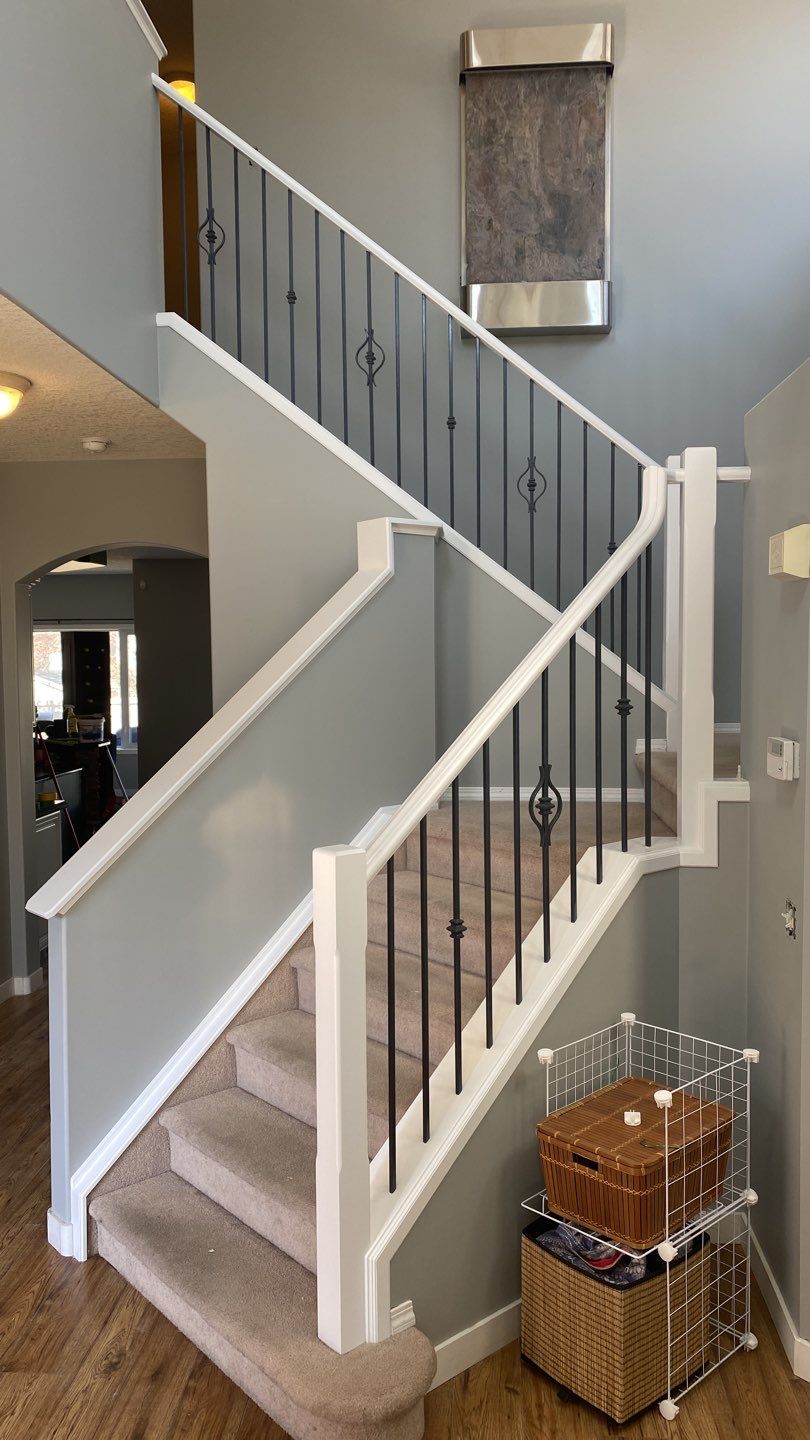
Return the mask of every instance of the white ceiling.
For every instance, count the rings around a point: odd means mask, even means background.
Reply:
[[[0,422],[0,461],[176,459],[203,457],[202,442],[5,297],[0,294],[0,369],[28,378],[33,384],[12,416]],[[96,458],[83,451],[81,441],[86,437],[100,437],[111,441],[107,450]]]

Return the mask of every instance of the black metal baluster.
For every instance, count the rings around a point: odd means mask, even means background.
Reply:
[[[422,429],[423,451],[423,504],[428,505],[429,486],[428,467],[428,395],[427,372],[427,322],[426,297],[421,295],[421,337],[422,359]]]
[[[480,340],[476,336],[475,343],[475,397],[476,419],[475,425],[476,441],[476,545],[480,547],[481,539],[481,404],[480,381],[481,372],[480,365]]]
[[[534,475],[535,461],[535,451],[534,436],[535,426],[534,403],[534,383],[530,378],[529,383],[529,464],[527,486],[530,495],[529,510],[530,581],[530,587],[534,592],[535,586],[535,514],[534,491],[537,483]]]
[[[318,423],[322,423],[322,341],[321,318],[321,276],[320,253],[320,212],[314,211],[315,278],[316,332],[316,416]]]
[[[234,218],[235,276],[236,333],[237,360],[241,362],[242,354],[242,323],[241,300],[241,261],[240,238],[239,186],[238,163],[238,151],[234,148],[233,155]]]
[[[508,478],[508,362],[504,358],[503,365],[502,388],[502,431],[503,449],[502,474],[503,498],[503,537],[502,541],[503,555],[503,567],[508,569],[508,491],[509,487]]]
[[[371,260],[370,252],[366,251],[366,284],[367,330],[368,347],[367,354],[368,376],[369,440],[370,464],[375,465],[374,389],[374,337],[372,307],[372,283]]]
[[[394,312],[395,334],[395,403],[396,413],[395,418],[396,440],[396,477],[397,483],[401,488],[402,482],[401,441],[401,353],[400,330],[400,275],[394,274]]]
[[[210,334],[212,341],[216,342],[216,310],[215,287],[216,259],[217,247],[216,242],[218,237],[215,225],[215,218],[213,200],[211,146],[211,129],[206,125],[205,129],[206,143],[207,207],[205,226],[205,238],[208,250],[210,325]]]
[[[460,826],[459,803],[459,782],[456,778],[451,787],[452,840],[452,893],[453,915],[447,928],[452,940],[453,950],[454,1037],[455,1092],[459,1094],[463,1083],[462,1064],[462,1002],[461,981],[462,977],[461,954],[461,942],[466,931],[466,927],[460,914]]]
[[[549,674],[547,668],[541,676],[541,756],[542,778],[541,796],[545,813],[548,809],[550,773],[549,746]],[[545,831],[541,831],[542,847],[542,880],[544,961],[548,963],[551,957],[550,874],[550,831],[547,824]]]
[[[289,337],[290,359],[290,399],[295,405],[296,393],[295,352],[295,313],[294,309],[297,298],[294,286],[294,246],[293,223],[293,196],[292,191],[288,189],[287,221],[288,231],[288,290],[286,298],[289,306]]]
[[[645,657],[644,730],[645,771],[644,778],[645,837],[645,846],[652,846],[652,803],[651,746],[651,675],[652,653],[652,547],[650,543],[645,549],[645,636],[644,643]]]
[[[627,741],[628,719],[633,707],[627,694],[628,594],[628,579],[626,571],[620,579],[620,695],[615,707],[620,718],[620,799],[621,821],[621,845],[623,852],[628,850]]]
[[[519,703],[512,710],[512,758],[514,893],[515,968],[515,992],[517,1005],[523,1002],[522,949],[522,879],[521,856],[521,805],[520,782],[520,728]]]
[[[178,118],[179,175],[180,195],[180,218],[182,242],[183,300],[183,318],[188,320],[189,310],[188,246],[187,241],[186,183],[185,172],[185,139],[184,112],[181,106],[177,106]]]
[[[588,434],[589,430],[588,423],[583,420],[582,445],[582,500],[583,518],[582,541],[582,588],[586,586],[588,578]],[[583,627],[587,632],[587,619]]]
[[[485,987],[486,1048],[491,1048],[493,1044],[493,1014],[492,991],[493,978],[492,957],[492,884],[491,861],[491,788],[490,743],[488,739],[482,746],[483,782],[484,921],[484,936],[485,948],[484,965]]]
[[[450,523],[453,527],[455,523],[455,480],[454,457],[454,435],[456,424],[456,419],[454,413],[454,350],[453,321],[452,317],[448,315],[448,412],[447,421],[449,448],[449,489]]]
[[[640,673],[642,662],[642,560],[640,555],[636,563],[636,668]],[[637,467],[637,515],[640,516],[642,504],[642,467],[640,463]]]
[[[569,642],[569,799],[570,825],[569,835],[570,855],[570,918],[573,923],[577,918],[577,797],[576,793],[577,777],[576,687],[576,670],[577,648],[576,637],[572,636]]]
[[[602,751],[602,607],[601,602],[596,608],[594,617],[595,665],[594,696],[594,742],[596,878],[598,884],[603,882],[603,780]]]
[[[395,874],[393,856],[387,863],[387,1052],[388,1088],[389,1192],[394,1193],[397,1183],[396,1148],[396,971],[395,956]]]
[[[262,296],[263,318],[263,357],[264,381],[269,383],[270,375],[269,324],[269,284],[268,265],[266,180],[266,172],[262,169],[261,178],[261,220],[262,242]]]
[[[346,260],[345,245],[345,232],[340,230],[340,270],[341,306],[342,362],[343,437],[344,443],[348,444],[349,433],[348,412],[347,314]]]
[[[557,401],[556,459],[556,609],[561,610],[561,550],[562,528],[562,401]]]
[[[430,1065],[429,1002],[429,939],[428,916],[428,845],[427,816],[420,821],[420,956],[421,982],[421,1046],[423,1143],[430,1139],[430,1100],[429,1087]]]
[[[615,537],[615,490],[616,468],[616,445],[611,442],[610,461],[610,500],[609,504],[610,522],[610,530],[608,546],[608,555],[612,555],[618,546]],[[610,593],[610,650],[615,653],[616,646],[615,639],[615,585]]]

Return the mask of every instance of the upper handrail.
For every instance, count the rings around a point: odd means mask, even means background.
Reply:
[[[479,752],[484,744],[607,596],[655,537],[666,516],[668,476],[666,468],[652,465],[645,468],[642,483],[642,504],[636,526],[530,651],[478,712],[402,804],[387,826],[367,850],[367,878],[371,880],[415,830],[420,822]]]
[[[484,345],[505,360],[631,458],[644,467],[654,467],[656,462],[614,430],[503,342],[337,212],[202,108],[187,100],[157,75],[153,73],[152,82],[156,90],[194,118],[319,213],[443,311]]]

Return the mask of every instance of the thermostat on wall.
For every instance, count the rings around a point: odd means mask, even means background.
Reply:
[[[799,743],[782,737],[769,737],[767,741],[767,774],[779,780],[791,781],[799,778]]]
[[[785,578],[810,578],[810,524],[802,524],[770,537],[769,544],[769,575]]]

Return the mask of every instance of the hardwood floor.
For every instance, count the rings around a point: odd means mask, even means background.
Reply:
[[[49,1191],[47,1032],[47,999],[43,992],[0,1005],[0,1218],[0,1440],[253,1440],[284,1440],[284,1433],[100,1259],[82,1265],[59,1257],[46,1243],[44,1223]],[[794,1379],[759,1296],[753,1325],[761,1343],[755,1354],[736,1356],[686,1398],[677,1421],[668,1426],[654,1409],[622,1428],[587,1407],[560,1399],[556,1386],[522,1363],[516,1343],[429,1395],[426,1440],[592,1440],[620,1432],[628,1440],[786,1440],[810,1434],[810,1386]]]

